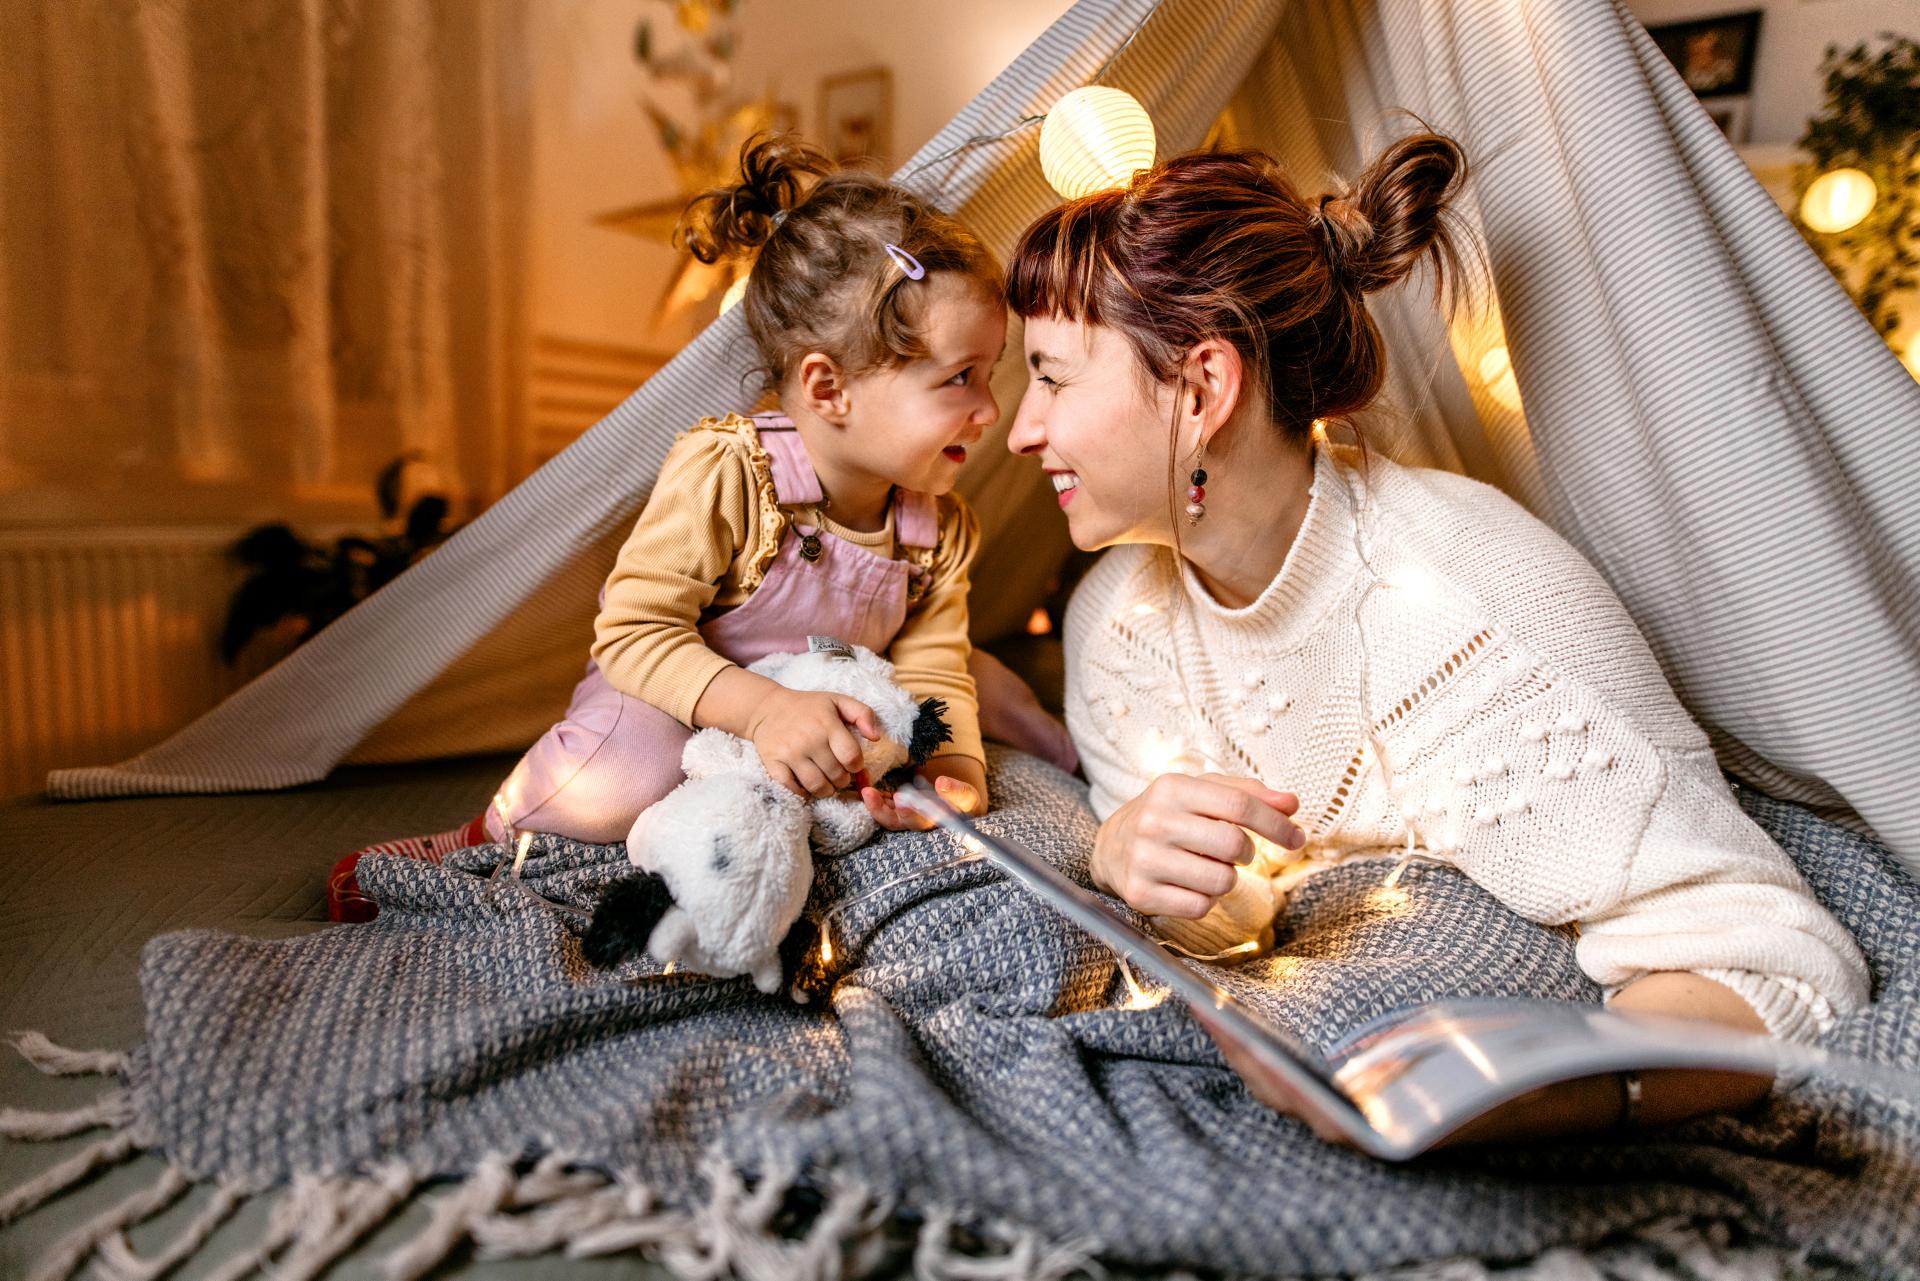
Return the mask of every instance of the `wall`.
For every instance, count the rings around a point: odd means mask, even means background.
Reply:
[[[1912,0],[1741,0],[1731,3],[1702,0],[1627,0],[1627,8],[1648,26],[1759,9],[1763,10],[1752,93],[1753,105],[1749,143],[1759,147],[1796,142],[1803,132],[1808,118],[1820,110],[1824,98],[1819,66],[1829,44],[1847,48],[1888,31],[1920,39],[1920,4]]]
[[[679,260],[672,249],[593,223],[602,212],[679,194],[670,163],[640,108],[650,80],[632,53],[633,32],[643,16],[670,30],[673,10],[662,0],[548,0],[534,9],[535,95],[532,321],[535,334],[613,344],[656,352],[676,350],[710,317],[712,305],[674,325],[655,326],[655,307]],[[904,160],[1069,6],[1069,0],[978,0],[961,7],[926,0],[742,0],[735,71],[739,85],[764,87],[797,109],[802,130],[814,127],[821,77],[878,64],[894,71],[894,156]]]

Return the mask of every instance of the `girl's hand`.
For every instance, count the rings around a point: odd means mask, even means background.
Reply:
[[[987,812],[988,800],[983,766],[970,757],[951,756],[935,758],[924,765],[917,772],[920,777],[930,781],[941,798],[963,813],[975,816]],[[926,830],[934,826],[931,821],[912,811],[896,806],[891,795],[871,786],[862,789],[862,799],[878,825],[887,830]]]
[[[771,779],[802,796],[825,798],[851,785],[854,775],[864,767],[864,755],[853,729],[873,741],[882,737],[874,713],[866,704],[850,697],[825,692],[793,690],[775,685],[761,700],[744,734],[752,741]]]
[[[1155,779],[1141,794],[1115,811],[1100,827],[1089,871],[1096,886],[1121,898],[1143,915],[1198,920],[1235,885],[1237,865],[1249,863],[1255,854],[1249,830],[1291,851],[1304,847],[1306,835],[1288,819],[1299,809],[1296,795],[1270,789],[1254,780],[1213,774],[1202,776],[1167,774]]]

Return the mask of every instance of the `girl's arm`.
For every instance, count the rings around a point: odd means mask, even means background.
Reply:
[[[721,581],[754,534],[751,516],[758,498],[748,445],[736,433],[696,429],[677,441],[664,461],[651,497],[620,552],[607,582],[596,625],[592,656],[611,686],[657,707],[694,728],[696,704],[717,674],[735,666],[707,646],[696,628],[703,611],[712,603]]]
[[[908,617],[889,650],[898,682],[918,698],[941,698],[952,738],[917,772],[936,783],[942,776],[964,784],[975,794],[967,799],[943,787],[942,791],[953,804],[983,814],[989,805],[975,685],[967,667],[969,655],[967,595],[970,589],[970,570],[980,542],[978,523],[970,508],[953,495],[941,499],[940,543],[931,567],[930,585],[923,598],[909,606]],[[876,790],[866,799],[877,820],[891,828],[923,827],[926,821],[894,810]]]

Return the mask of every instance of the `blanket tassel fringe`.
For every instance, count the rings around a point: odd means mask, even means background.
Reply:
[[[690,1211],[665,1207],[639,1178],[580,1169],[570,1154],[550,1152],[523,1175],[507,1155],[488,1156],[454,1186],[430,1200],[426,1223],[381,1262],[389,1281],[418,1281],[469,1242],[483,1258],[519,1257],[561,1250],[574,1259],[636,1249],[656,1258],[684,1281],[826,1281],[869,1274],[885,1259],[895,1203],[855,1180],[829,1176],[824,1202],[802,1236],[788,1236],[774,1222],[800,1178],[792,1164],[769,1162],[751,1186],[734,1163],[715,1152],[702,1165],[709,1195]],[[209,1281],[240,1281],[259,1272],[281,1281],[312,1281],[410,1202],[429,1176],[396,1161],[355,1177],[300,1175],[278,1194],[260,1238],[209,1273]],[[137,1253],[126,1234],[188,1195],[193,1181],[169,1164],[150,1182],[58,1239],[35,1264],[26,1281],[65,1281],[91,1261],[102,1281],[156,1281],[183,1264],[260,1189],[238,1180],[220,1180],[189,1220],[152,1254]],[[136,1157],[146,1148],[134,1131],[135,1113],[129,1091],[117,1087],[82,1107],[55,1112],[0,1108],[0,1136],[29,1141],[50,1141],[101,1128],[111,1132],[0,1196],[1,1226],[101,1172]],[[1073,1274],[1098,1273],[1091,1242],[1045,1243],[1034,1233],[1009,1228],[975,1231],[973,1244],[988,1243],[1002,1252],[983,1256],[953,1243],[959,1216],[944,1210],[927,1214],[913,1248],[916,1271],[931,1281],[1057,1281]],[[39,1070],[52,1075],[123,1075],[129,1061],[123,1052],[71,1050],[31,1031],[14,1037],[15,1048]]]

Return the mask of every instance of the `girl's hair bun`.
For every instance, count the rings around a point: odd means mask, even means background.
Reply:
[[[836,166],[817,148],[792,134],[763,134],[750,139],[741,150],[739,183],[712,188],[695,197],[684,212],[677,233],[697,260],[710,265],[722,258],[752,253],[771,239],[786,213],[801,203],[812,180],[831,174]]]

